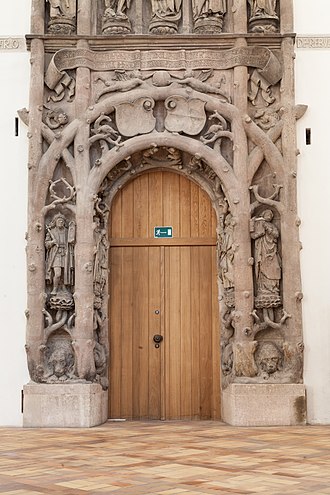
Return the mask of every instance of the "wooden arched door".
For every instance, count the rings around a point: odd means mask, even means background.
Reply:
[[[219,318],[216,257],[216,217],[208,196],[203,190],[185,177],[169,172],[154,171],[139,176],[126,185],[116,196],[111,207],[110,238],[110,313],[109,317],[110,365],[109,414],[110,418],[141,419],[218,419],[220,415],[220,355]],[[154,239],[154,228],[161,226],[173,227],[173,238]],[[158,343],[154,341],[154,335],[159,335],[162,341]]]

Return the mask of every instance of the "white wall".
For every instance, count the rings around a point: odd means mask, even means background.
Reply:
[[[308,104],[309,108],[304,117],[299,121],[297,130],[298,144],[301,154],[298,160],[298,189],[299,213],[302,220],[300,235],[303,246],[301,257],[304,299],[303,305],[305,355],[305,381],[307,389],[308,409],[308,422],[313,423],[330,423],[330,249],[330,140],[329,125],[330,103],[329,89],[330,71],[330,50],[318,49],[296,49],[296,102]],[[295,0],[295,31],[298,35],[309,34],[327,34],[330,38],[330,0],[319,0],[311,5],[310,0]],[[309,147],[305,143],[305,128],[312,128],[312,143]]]
[[[29,53],[0,52],[0,89],[1,99],[0,132],[1,147],[0,158],[2,178],[0,200],[0,230],[1,234],[0,253],[1,266],[0,293],[0,329],[1,335],[0,358],[1,367],[0,378],[0,425],[20,426],[22,421],[21,408],[21,388],[28,380],[24,347],[25,341],[25,320],[24,311],[26,307],[25,246],[24,234],[26,230],[27,190],[27,154],[28,144],[24,127],[20,124],[19,137],[14,136],[16,110],[28,105],[29,69]],[[0,20],[0,36],[23,36],[29,32],[30,1],[13,0],[2,10]]]

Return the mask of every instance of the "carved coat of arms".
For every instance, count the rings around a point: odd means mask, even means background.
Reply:
[[[206,122],[206,116],[204,108],[205,106],[205,102],[199,99],[190,99],[179,96],[169,97],[165,102],[165,106],[167,110],[167,114],[165,120],[165,128],[171,132],[183,132],[189,135],[196,135],[200,133],[204,127]]]
[[[156,120],[153,114],[153,110],[155,103],[153,99],[144,97],[138,99],[131,103],[123,103],[116,106],[116,122],[119,133],[124,136],[131,137],[141,134],[147,134],[155,130]]]

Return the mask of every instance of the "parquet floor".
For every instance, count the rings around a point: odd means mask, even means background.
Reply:
[[[259,494],[275,495],[292,494],[330,494],[330,427],[246,428],[231,427],[213,422],[109,422],[105,425],[92,429],[24,429],[0,428],[0,494],[11,495],[87,495],[156,495]]]

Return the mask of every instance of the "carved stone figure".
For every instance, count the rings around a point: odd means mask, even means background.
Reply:
[[[61,214],[57,214],[52,221],[46,228],[47,230],[45,242],[45,246],[47,251],[46,262],[46,279],[52,286],[51,294],[54,295],[58,293],[59,289],[74,285],[74,254],[75,232],[75,222],[70,222],[68,227],[65,217]]]
[[[48,24],[48,32],[55,34],[72,34],[75,30],[76,4],[76,0],[45,0],[50,4],[49,10],[49,14],[50,20]]]
[[[248,0],[251,10],[251,17],[260,17],[258,16],[267,17],[277,17],[276,10],[276,0]]]
[[[149,26],[149,31],[154,34],[173,34],[177,33],[179,20],[181,19],[181,10],[182,0],[151,0],[152,17]]]
[[[279,232],[277,228],[273,223],[273,212],[269,209],[265,209],[260,217],[254,217],[251,222],[251,236],[255,241],[255,249],[254,253],[255,263],[255,272],[257,291],[255,302],[257,308],[273,308],[281,305],[280,291],[281,269],[281,260],[278,251],[278,244]]]
[[[56,382],[58,381],[63,382],[73,378],[74,376],[74,353],[70,340],[65,338],[51,338],[49,343],[48,343],[45,355],[47,374],[44,378],[46,382]]]
[[[126,11],[130,8],[131,0],[105,0],[105,9],[103,17],[103,28],[102,30],[104,34],[113,34],[126,33],[131,31],[131,24],[127,16]]]
[[[101,298],[103,297],[104,288],[106,284],[108,275],[108,252],[109,244],[107,240],[107,234],[106,230],[101,228],[100,221],[99,217],[95,217],[94,222],[95,222],[94,237],[95,246],[94,251],[95,254],[94,261],[93,273],[94,277],[94,293],[96,297]]]
[[[283,354],[278,347],[278,346],[271,342],[266,342],[259,345],[259,347],[256,352],[256,362],[260,373],[264,373],[269,376],[280,370],[283,358]]]
[[[232,216],[229,212],[225,218],[224,224],[224,228],[220,236],[220,252],[219,261],[220,275],[225,291],[234,288],[234,256],[235,252],[234,241],[234,227],[235,223]]]
[[[250,12],[249,27],[252,32],[276,32],[278,29],[279,20],[276,12],[276,8],[277,0],[248,0],[250,8]]]
[[[226,4],[226,0],[192,0],[193,15],[194,25],[194,32],[201,34],[209,34],[218,33],[222,32],[223,22],[223,18],[227,10]]]

